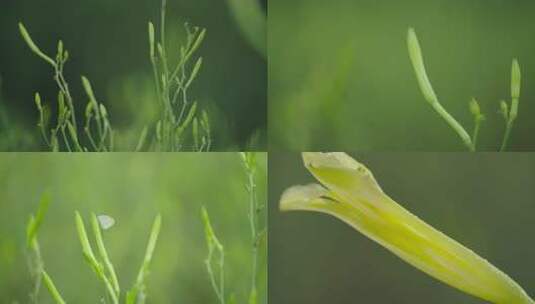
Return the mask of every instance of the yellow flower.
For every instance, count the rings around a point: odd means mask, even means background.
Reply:
[[[363,165],[344,153],[303,153],[303,159],[306,167],[321,184],[314,184],[291,187],[283,193],[280,203],[281,210],[304,210],[321,212],[337,217],[393,253],[408,263],[435,278],[451,286],[470,294],[494,303],[503,304],[516,304],[535,303],[516,282],[487,261],[459,243],[429,225],[405,209],[384,193],[370,171]]]

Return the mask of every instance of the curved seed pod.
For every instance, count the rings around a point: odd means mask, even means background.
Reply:
[[[427,75],[419,42],[414,29],[409,27],[407,41],[409,56],[415,72],[421,92],[426,100],[433,108],[450,126],[459,136],[470,151],[474,151],[475,148],[469,135],[463,127],[450,113],[446,111],[440,103],[435,93]]]
[[[420,45],[414,29],[410,28],[408,31],[408,37],[407,39],[409,54],[421,90],[426,100],[431,103],[438,103],[438,99],[428,78],[424,63]]]
[[[518,284],[504,273],[469,249],[429,225],[405,209],[384,193],[370,171],[363,165],[344,153],[302,153],[306,167],[322,185],[316,184],[292,187],[283,193],[280,203],[281,210],[304,210],[321,212],[337,217],[413,266],[433,277],[453,287],[491,302],[501,304],[531,304],[535,303]]]
[[[36,55],[40,57],[54,67],[56,67],[57,66],[55,61],[41,51],[37,45],[35,44],[24,25],[20,22],[19,23],[19,29],[20,33],[27,44],[30,48]]]

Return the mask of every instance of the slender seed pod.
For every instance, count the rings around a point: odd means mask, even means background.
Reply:
[[[56,67],[56,62],[48,56],[41,51],[34,42],[31,37],[24,25],[20,22],[19,23],[19,29],[20,33],[27,44],[33,52],[47,62],[54,67]]]
[[[155,31],[154,26],[152,22],[149,22],[148,25],[149,42],[150,56],[152,58],[156,57],[155,56]]]

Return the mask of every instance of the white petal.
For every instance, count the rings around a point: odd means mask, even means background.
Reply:
[[[107,215],[98,215],[97,217],[102,229],[106,230],[110,228],[115,224],[115,220],[111,217]]]

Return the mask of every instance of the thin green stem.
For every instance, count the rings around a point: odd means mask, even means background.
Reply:
[[[42,274],[45,284],[51,295],[57,304],[64,304],[66,303],[50,277],[46,272],[45,270],[42,270]]]
[[[512,121],[508,121],[506,125],[505,131],[501,146],[500,148],[500,152],[504,152],[507,146],[511,131],[513,126],[513,122]]]
[[[260,209],[257,198],[255,174],[256,172],[256,154],[249,152],[247,153],[242,153],[241,155],[247,179],[246,188],[249,195],[249,222],[251,233],[252,248],[251,283],[249,299],[250,304],[256,304],[256,293],[258,269],[258,249],[260,245],[261,234],[259,225],[260,225],[259,215]]]
[[[208,255],[205,260],[205,264],[209,277],[212,287],[220,303],[221,304],[225,304],[225,279],[224,264],[225,260],[224,257],[225,255],[223,246],[218,239],[215,234],[211,225],[208,213],[205,207],[202,206],[201,213],[205,228],[205,235],[208,248]],[[213,255],[216,250],[219,255],[219,282],[217,282],[215,274],[213,270],[212,263]]]
[[[477,118],[476,117],[475,122],[474,129],[472,137],[472,141],[474,149],[474,151],[477,147],[477,144],[478,136],[480,128],[481,120]]]
[[[145,293],[145,280],[149,272],[150,265],[154,252],[160,231],[161,225],[161,215],[158,215],[155,219],[152,227],[144,257],[143,262],[140,268],[134,285],[127,294],[127,304],[135,304],[144,303]]]

